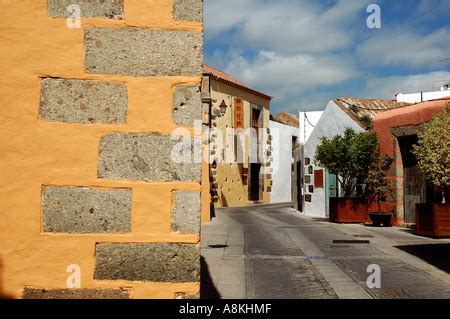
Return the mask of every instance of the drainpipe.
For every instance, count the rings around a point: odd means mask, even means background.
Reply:
[[[210,172],[211,155],[210,146],[210,131],[212,127],[212,101],[210,79],[210,74],[204,73],[202,77],[201,91],[202,105],[202,124],[208,126],[208,136],[207,140],[208,144],[206,148],[208,155],[208,181],[210,184],[209,188],[210,196],[212,196],[212,190],[213,186],[211,182],[211,176],[209,176]],[[203,135],[202,137],[202,148],[203,146]],[[204,158],[202,153],[202,155],[202,161]]]

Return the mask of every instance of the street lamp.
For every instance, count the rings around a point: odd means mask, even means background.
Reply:
[[[220,109],[221,115],[223,116],[226,112],[227,107],[228,107],[225,102],[223,99],[219,107]]]

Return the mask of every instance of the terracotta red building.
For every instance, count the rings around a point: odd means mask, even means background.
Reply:
[[[420,171],[415,157],[412,153],[412,146],[418,142],[417,133],[421,124],[430,121],[450,100],[450,96],[448,98],[426,102],[384,112],[377,115],[373,120],[373,130],[378,133],[381,149],[381,153],[393,157],[394,160],[391,171],[391,176],[394,181],[394,191],[393,196],[396,201],[396,206],[395,210],[398,224],[414,224],[416,221],[416,203],[424,203],[431,200],[433,193],[432,189],[426,183],[423,175]]]

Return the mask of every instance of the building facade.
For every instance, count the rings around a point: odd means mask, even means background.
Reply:
[[[444,84],[439,91],[426,92],[412,93],[402,94],[404,93],[398,93],[396,96],[397,102],[402,102],[414,104],[414,103],[418,103],[450,97],[450,84]]]
[[[203,95],[205,100],[204,109],[209,108],[209,160],[209,175],[211,198],[215,208],[243,206],[255,203],[269,203],[272,183],[269,164],[272,154],[269,124],[271,97],[267,95],[252,89],[225,73],[212,67],[205,65],[203,74],[204,78]]]
[[[0,178],[2,182],[0,224],[0,295],[10,298],[157,298],[198,297],[200,285],[200,219],[201,163],[175,163],[170,152],[179,141],[172,140],[171,134],[178,126],[193,132],[193,121],[201,118],[201,100],[200,91],[203,57],[202,0],[183,1],[77,0],[24,0],[1,2],[0,38],[2,43],[0,76],[3,84],[1,88]],[[68,6],[80,15],[69,17]]]
[[[330,139],[338,135],[343,135],[346,129],[350,128],[357,132],[363,132],[371,127],[371,119],[378,113],[392,109],[402,108],[408,104],[387,100],[381,100],[354,98],[341,98],[329,102],[325,110],[306,143],[304,147],[304,157],[303,161],[304,167],[303,185],[304,199],[303,212],[307,215],[322,218],[329,218],[329,199],[332,197],[340,197],[341,193],[339,187],[337,177],[315,163],[315,155],[317,147],[321,144],[321,140],[324,136]]]
[[[295,152],[300,146],[298,139],[299,134],[298,123],[292,123],[292,126],[283,124],[276,121],[270,121],[270,127],[272,138],[273,156],[273,160],[271,164],[272,182],[271,203],[281,203],[294,202],[296,197],[294,193],[294,188],[296,187],[295,166],[298,162],[295,158]]]
[[[450,102],[450,98],[443,99],[425,102],[395,110],[387,111],[376,116],[373,121],[373,128],[379,137],[381,152],[386,155],[391,156],[394,160],[390,174],[394,187],[393,197],[396,201],[395,213],[399,223],[412,224],[416,223],[416,212],[415,203],[421,203],[432,202],[433,191],[427,184],[423,175],[420,171],[417,160],[411,151],[413,146],[418,140],[417,135],[421,124],[430,121],[446,104]]]

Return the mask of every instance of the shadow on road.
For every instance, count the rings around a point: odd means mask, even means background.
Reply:
[[[213,283],[209,271],[207,264],[204,259],[205,258],[201,257],[201,282],[200,295],[200,299],[220,299],[221,297],[219,293]]]
[[[450,244],[446,243],[447,244],[433,244],[417,245],[395,246],[399,249],[417,257],[434,266],[450,274]]]

